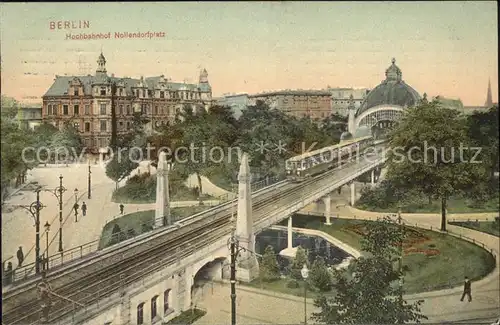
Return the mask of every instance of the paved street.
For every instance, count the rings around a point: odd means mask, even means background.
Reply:
[[[105,224],[120,215],[119,204],[111,201],[112,193],[115,188],[115,183],[105,175],[105,167],[98,165],[91,165],[92,179],[92,198],[87,200],[88,176],[88,164],[71,164],[66,167],[65,165],[41,167],[29,171],[28,182],[35,182],[47,189],[55,189],[59,184],[59,175],[63,175],[63,185],[67,190],[63,195],[64,200],[63,211],[63,250],[68,250],[98,239]],[[34,262],[35,231],[34,222],[28,212],[20,207],[11,212],[2,212],[2,261],[12,256],[13,268],[17,267],[16,250],[22,245],[25,256],[25,265]],[[46,250],[46,238],[43,226],[47,221],[51,226],[49,237],[49,252],[51,256],[58,253],[59,206],[57,199],[53,194],[42,191],[40,195],[40,200],[45,207],[40,211],[41,255]],[[29,205],[36,200],[36,194],[31,190],[21,190],[10,198],[5,205]],[[86,201],[87,209],[87,215],[83,217],[80,210],[77,223],[72,208],[75,201],[74,189],[79,188],[79,204]],[[202,176],[203,192],[215,196],[219,196],[227,192],[211,184],[206,178]],[[125,204],[124,213],[128,213],[154,209],[155,203],[151,204]],[[171,202],[171,207],[189,206],[198,205],[199,201],[185,201],[181,202]],[[147,162],[142,162],[140,167],[132,172],[130,176],[148,171]],[[214,201],[205,201],[209,205],[217,203]],[[127,180],[122,180],[119,185],[123,186]],[[155,168],[151,166],[150,171],[155,174]]]

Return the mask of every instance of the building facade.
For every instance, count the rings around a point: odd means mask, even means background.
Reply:
[[[372,135],[376,137],[383,136],[401,116],[404,110],[410,107],[417,105],[422,99],[419,93],[409,85],[402,79],[402,70],[395,64],[396,60],[393,57],[392,64],[385,71],[386,78],[372,90],[368,94],[360,106],[356,108],[352,100],[349,107],[348,132],[341,137],[345,139],[352,137],[358,138],[363,136]]]
[[[208,73],[204,68],[200,73],[198,84],[176,83],[169,80],[163,75],[156,77],[151,77],[136,79],[126,77],[122,78],[107,75],[105,58],[102,52],[97,61],[98,67],[94,76],[56,76],[54,82],[43,97],[42,118],[44,122],[48,122],[60,128],[67,122],[72,123],[80,133],[85,147],[91,152],[102,152],[108,146],[111,136],[111,108],[114,103],[117,120],[117,130],[118,134],[127,132],[131,127],[133,119],[133,113],[139,112],[150,120],[150,128],[173,123],[176,115],[186,105],[190,105],[195,109],[202,108],[207,109],[212,103],[212,91],[208,79]]]
[[[315,119],[322,119],[328,117],[331,113],[331,93],[326,91],[306,90],[283,90],[285,91],[280,91],[257,94],[249,96],[249,105],[254,105],[259,100],[265,102],[271,109],[278,109],[297,118],[308,117]]]
[[[242,115],[242,111],[249,105],[249,98],[248,94],[244,93],[245,94],[236,94],[224,95],[224,96],[217,99],[217,104],[223,106],[227,106],[231,108],[233,113],[233,115],[237,120]]]
[[[357,89],[351,88],[335,88],[327,87],[326,91],[330,92],[332,98],[331,102],[331,106],[332,114],[339,114],[343,116],[348,116],[349,110],[349,106],[351,102],[351,96],[355,109],[359,108],[366,97],[370,90],[366,88],[361,88]]]
[[[42,107],[19,107],[16,117],[18,121],[20,129],[29,129],[33,130],[37,127],[42,123]]]

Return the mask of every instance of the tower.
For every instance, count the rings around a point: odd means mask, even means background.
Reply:
[[[485,104],[485,107],[490,108],[493,104],[492,100],[491,83],[489,79],[488,85],[487,96]]]
[[[169,196],[168,168],[168,164],[166,160],[166,152],[161,152],[158,157],[157,170],[157,180],[156,197],[155,218],[154,227],[158,228],[165,225],[170,225],[172,222],[170,213]]]
[[[355,125],[354,127],[355,121],[355,115],[356,109],[355,107],[353,95],[351,94],[349,99],[348,112],[348,131],[349,133],[354,134],[355,130],[354,131]]]
[[[104,58],[102,51],[97,61],[98,67],[96,71],[96,73],[102,73],[106,74],[106,66],[105,68],[106,61],[105,56]]]
[[[208,74],[206,69],[204,69],[200,71],[199,81],[199,85],[200,84],[208,83]]]
[[[255,246],[255,237],[253,233],[252,199],[251,188],[251,177],[248,159],[248,154],[244,153],[242,157],[238,177],[239,184],[238,189],[238,194],[236,230],[236,234],[239,244],[239,246],[244,249],[240,252],[239,258],[239,262],[237,270],[237,278],[248,283],[258,276],[258,263],[254,252]]]

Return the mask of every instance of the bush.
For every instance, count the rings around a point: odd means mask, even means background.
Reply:
[[[300,286],[298,281],[294,279],[290,280],[287,284],[287,287],[290,288],[294,289],[295,288],[299,288],[299,286]]]

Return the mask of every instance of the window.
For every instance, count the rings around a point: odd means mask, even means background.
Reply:
[[[124,127],[123,126],[123,122],[121,120],[119,123],[120,128]]]
[[[160,91],[160,98],[164,98],[165,94],[164,95],[164,91]]]
[[[105,132],[107,127],[107,124],[105,120],[101,121],[100,122],[100,130],[101,132]]]
[[[79,105],[74,105],[74,115],[79,115]]]
[[[158,106],[154,106],[154,113],[152,114],[157,115],[158,113]]]
[[[90,114],[90,105],[85,105],[85,114],[88,115]]]
[[[80,126],[78,122],[76,122],[74,123],[74,127],[78,132],[80,130]]]
[[[157,315],[157,300],[158,296],[154,296],[151,300],[151,320],[153,320]]]
[[[52,115],[52,105],[47,105],[46,114],[47,115]]]
[[[119,96],[122,96],[122,92],[123,90],[121,87],[119,90]]]
[[[85,132],[90,132],[90,122],[85,122]]]
[[[100,114],[102,115],[106,115],[106,104],[101,104],[100,107]]]
[[[153,91],[149,90],[146,92],[148,93],[148,97],[152,97],[152,92]]]
[[[63,113],[64,115],[68,115],[68,105],[63,105]]]
[[[170,289],[169,289],[164,292],[164,313],[166,313],[168,311],[169,307],[169,299]]]
[[[123,105],[119,105],[119,114],[122,115],[123,113]]]
[[[105,87],[101,87],[100,90],[100,95],[106,95],[106,88]]]
[[[145,97],[145,92],[143,88],[141,91],[142,98],[143,97]]]
[[[127,109],[127,115],[130,115],[131,113],[130,105],[127,105],[126,111]]]
[[[78,88],[74,88],[74,96],[78,96],[79,95],[79,91]]]
[[[128,130],[131,126],[131,123],[129,122],[127,122],[127,128]]]
[[[137,306],[137,323],[138,325],[142,325],[144,322],[144,313],[143,311],[144,303],[142,303]]]

